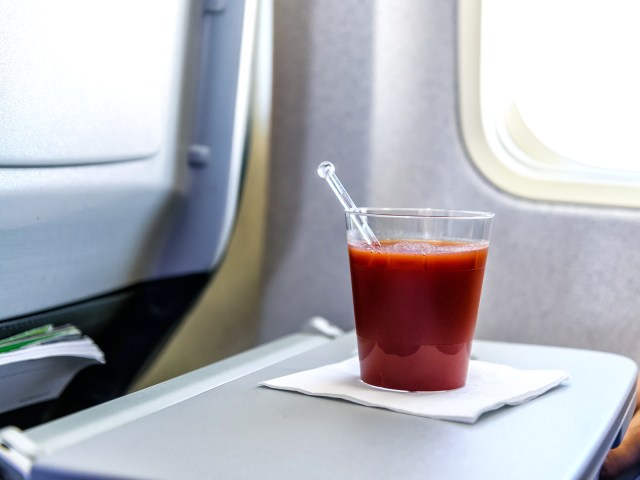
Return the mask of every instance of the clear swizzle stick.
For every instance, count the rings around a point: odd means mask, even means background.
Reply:
[[[326,161],[319,164],[317,172],[320,177],[325,179],[347,212],[357,212],[357,207],[342,184],[335,173],[335,166],[330,162]],[[373,232],[366,222],[363,221],[361,216],[354,214],[354,222],[366,242],[370,246],[380,247],[381,245]]]

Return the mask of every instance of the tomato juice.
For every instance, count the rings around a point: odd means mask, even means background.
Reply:
[[[476,321],[488,248],[488,241],[383,240],[380,247],[372,247],[363,242],[349,242],[348,247],[352,284],[356,328],[362,380],[367,384],[390,389],[414,391],[433,391],[454,389],[464,386]]]

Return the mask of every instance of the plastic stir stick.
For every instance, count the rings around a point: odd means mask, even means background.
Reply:
[[[346,211],[351,212],[357,212],[357,207],[342,184],[335,173],[335,166],[330,162],[326,161],[321,163],[318,167],[317,171],[319,176],[325,179]],[[354,215],[354,222],[367,244],[371,246],[381,247],[381,245],[373,232],[366,222],[363,221],[361,215]]]

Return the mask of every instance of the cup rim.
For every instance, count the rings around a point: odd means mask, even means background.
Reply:
[[[353,215],[372,217],[417,218],[450,219],[491,219],[496,215],[491,212],[464,210],[445,209],[423,208],[392,208],[363,207],[352,210],[345,210],[346,216]]]

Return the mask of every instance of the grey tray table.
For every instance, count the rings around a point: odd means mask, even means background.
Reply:
[[[570,479],[597,478],[598,469],[607,451],[625,431],[635,403],[636,364],[628,358],[600,352],[542,346],[475,341],[473,354],[479,359],[530,369],[565,368],[571,372],[571,381],[528,403],[485,414],[473,425],[434,420],[360,406],[349,402],[269,389],[257,385],[264,380],[342,360],[355,353],[355,337],[352,332],[332,340],[313,335],[296,334],[186,375],[89,410],[23,432],[6,430],[0,433],[6,475],[37,480],[50,479],[134,478],[139,479],[272,479],[293,478],[316,479],[468,479]]]

